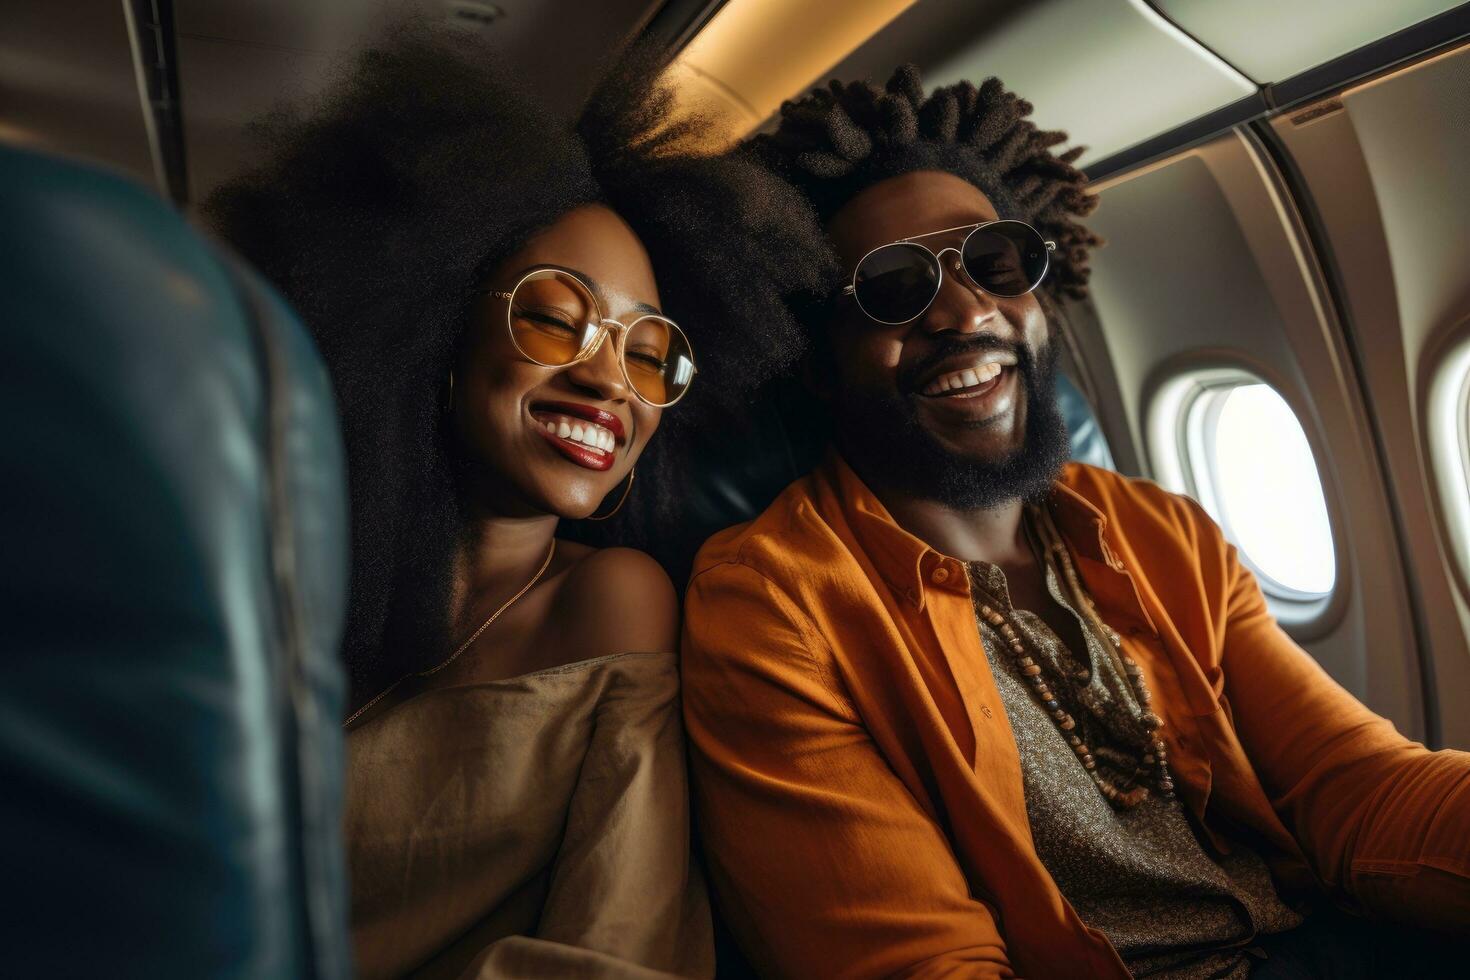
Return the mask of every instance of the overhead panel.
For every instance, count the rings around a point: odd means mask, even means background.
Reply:
[[[1285,3],[1276,0],[1152,0],[1161,11],[1235,67],[1259,83],[1278,82],[1460,5],[1456,0],[1291,0]]]
[[[929,86],[996,76],[1035,106],[1034,120],[1044,128],[1066,130],[1073,141],[1089,148],[1080,161],[1084,166],[1256,93],[1258,87],[1138,0],[992,0],[963,4],[940,0],[921,0],[846,59],[833,73],[840,77],[870,77],[882,81],[897,64],[918,63]]]
[[[781,102],[800,93],[910,5],[914,0],[729,0],[678,56],[671,72],[682,103],[722,122],[727,139],[738,139],[750,133],[776,112]]]

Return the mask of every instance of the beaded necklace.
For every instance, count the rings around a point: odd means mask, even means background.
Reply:
[[[1143,748],[1132,752],[1107,745],[1088,746],[1075,719],[1055,694],[1059,689],[1075,696],[1075,684],[1089,682],[1091,674],[1083,670],[1074,679],[1061,674],[1049,679],[1016,628],[1010,616],[983,602],[978,606],[981,617],[1000,634],[1036,700],[1042,705],[1102,794],[1118,810],[1139,806],[1155,788],[1166,801],[1174,799],[1174,785],[1167,762],[1167,747],[1159,735],[1163,721],[1151,709],[1151,694],[1138,664],[1122,650],[1121,638],[1101,619],[1075,568],[1068,550],[1046,507],[1027,504],[1026,514],[1040,544],[1045,565],[1057,573],[1075,610],[1101,641],[1110,644],[1142,709],[1140,720],[1146,734]]]

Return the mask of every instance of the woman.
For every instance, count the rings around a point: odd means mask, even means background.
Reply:
[[[635,514],[651,528],[676,473],[644,453],[658,428],[709,393],[741,391],[781,364],[801,337],[774,298],[821,279],[780,230],[811,219],[793,195],[745,158],[702,158],[685,151],[706,136],[695,122],[667,125],[668,97],[648,90],[661,65],[637,54],[611,73],[574,130],[547,116],[497,74],[484,47],[411,28],[362,55],[309,115],[280,114],[264,123],[270,162],[217,192],[207,209],[222,233],[280,286],[312,328],[335,380],[348,452],[354,552],[345,651],[352,684],[346,833],[353,884],[353,939],[362,976],[707,975],[713,970],[708,905],[690,860],[684,763],[676,703],[677,603],[667,576],[646,554],[624,548],[595,549],[557,538],[560,520]],[[742,350],[739,327],[762,323],[762,349]]]

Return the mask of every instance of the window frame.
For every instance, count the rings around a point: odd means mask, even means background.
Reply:
[[[1454,577],[1463,597],[1470,602],[1470,330],[1463,323],[1433,363],[1423,409],[1424,431],[1427,444],[1430,481],[1435,494],[1443,547],[1453,558]]]
[[[1272,614],[1295,634],[1306,638],[1330,631],[1340,617],[1350,582],[1329,471],[1322,466],[1322,456],[1298,406],[1284,392],[1282,386],[1251,369],[1228,365],[1178,370],[1156,389],[1147,418],[1150,457],[1158,480],[1167,488],[1194,498],[1219,526],[1259,584]],[[1333,551],[1334,577],[1331,590],[1323,594],[1304,592],[1278,581],[1256,563],[1240,544],[1209,474],[1215,458],[1215,427],[1208,423],[1217,421],[1228,394],[1237,388],[1251,385],[1266,385],[1286,403],[1306,437],[1323,496]]]

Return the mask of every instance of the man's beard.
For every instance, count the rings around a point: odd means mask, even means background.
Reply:
[[[1020,448],[996,459],[978,459],[950,451],[919,422],[911,395],[872,396],[841,392],[833,406],[838,424],[838,445],[846,459],[866,482],[917,498],[935,501],[952,508],[970,510],[992,509],[1015,500],[1038,500],[1044,497],[1070,455],[1070,438],[1056,401],[1055,375],[1058,352],[1055,344],[1047,344],[1038,360],[1025,345],[997,342],[994,338],[978,337],[937,350],[927,363],[968,351],[1010,350],[1017,358],[1016,370],[1025,390],[1024,438]],[[900,379],[899,392],[915,388]]]

